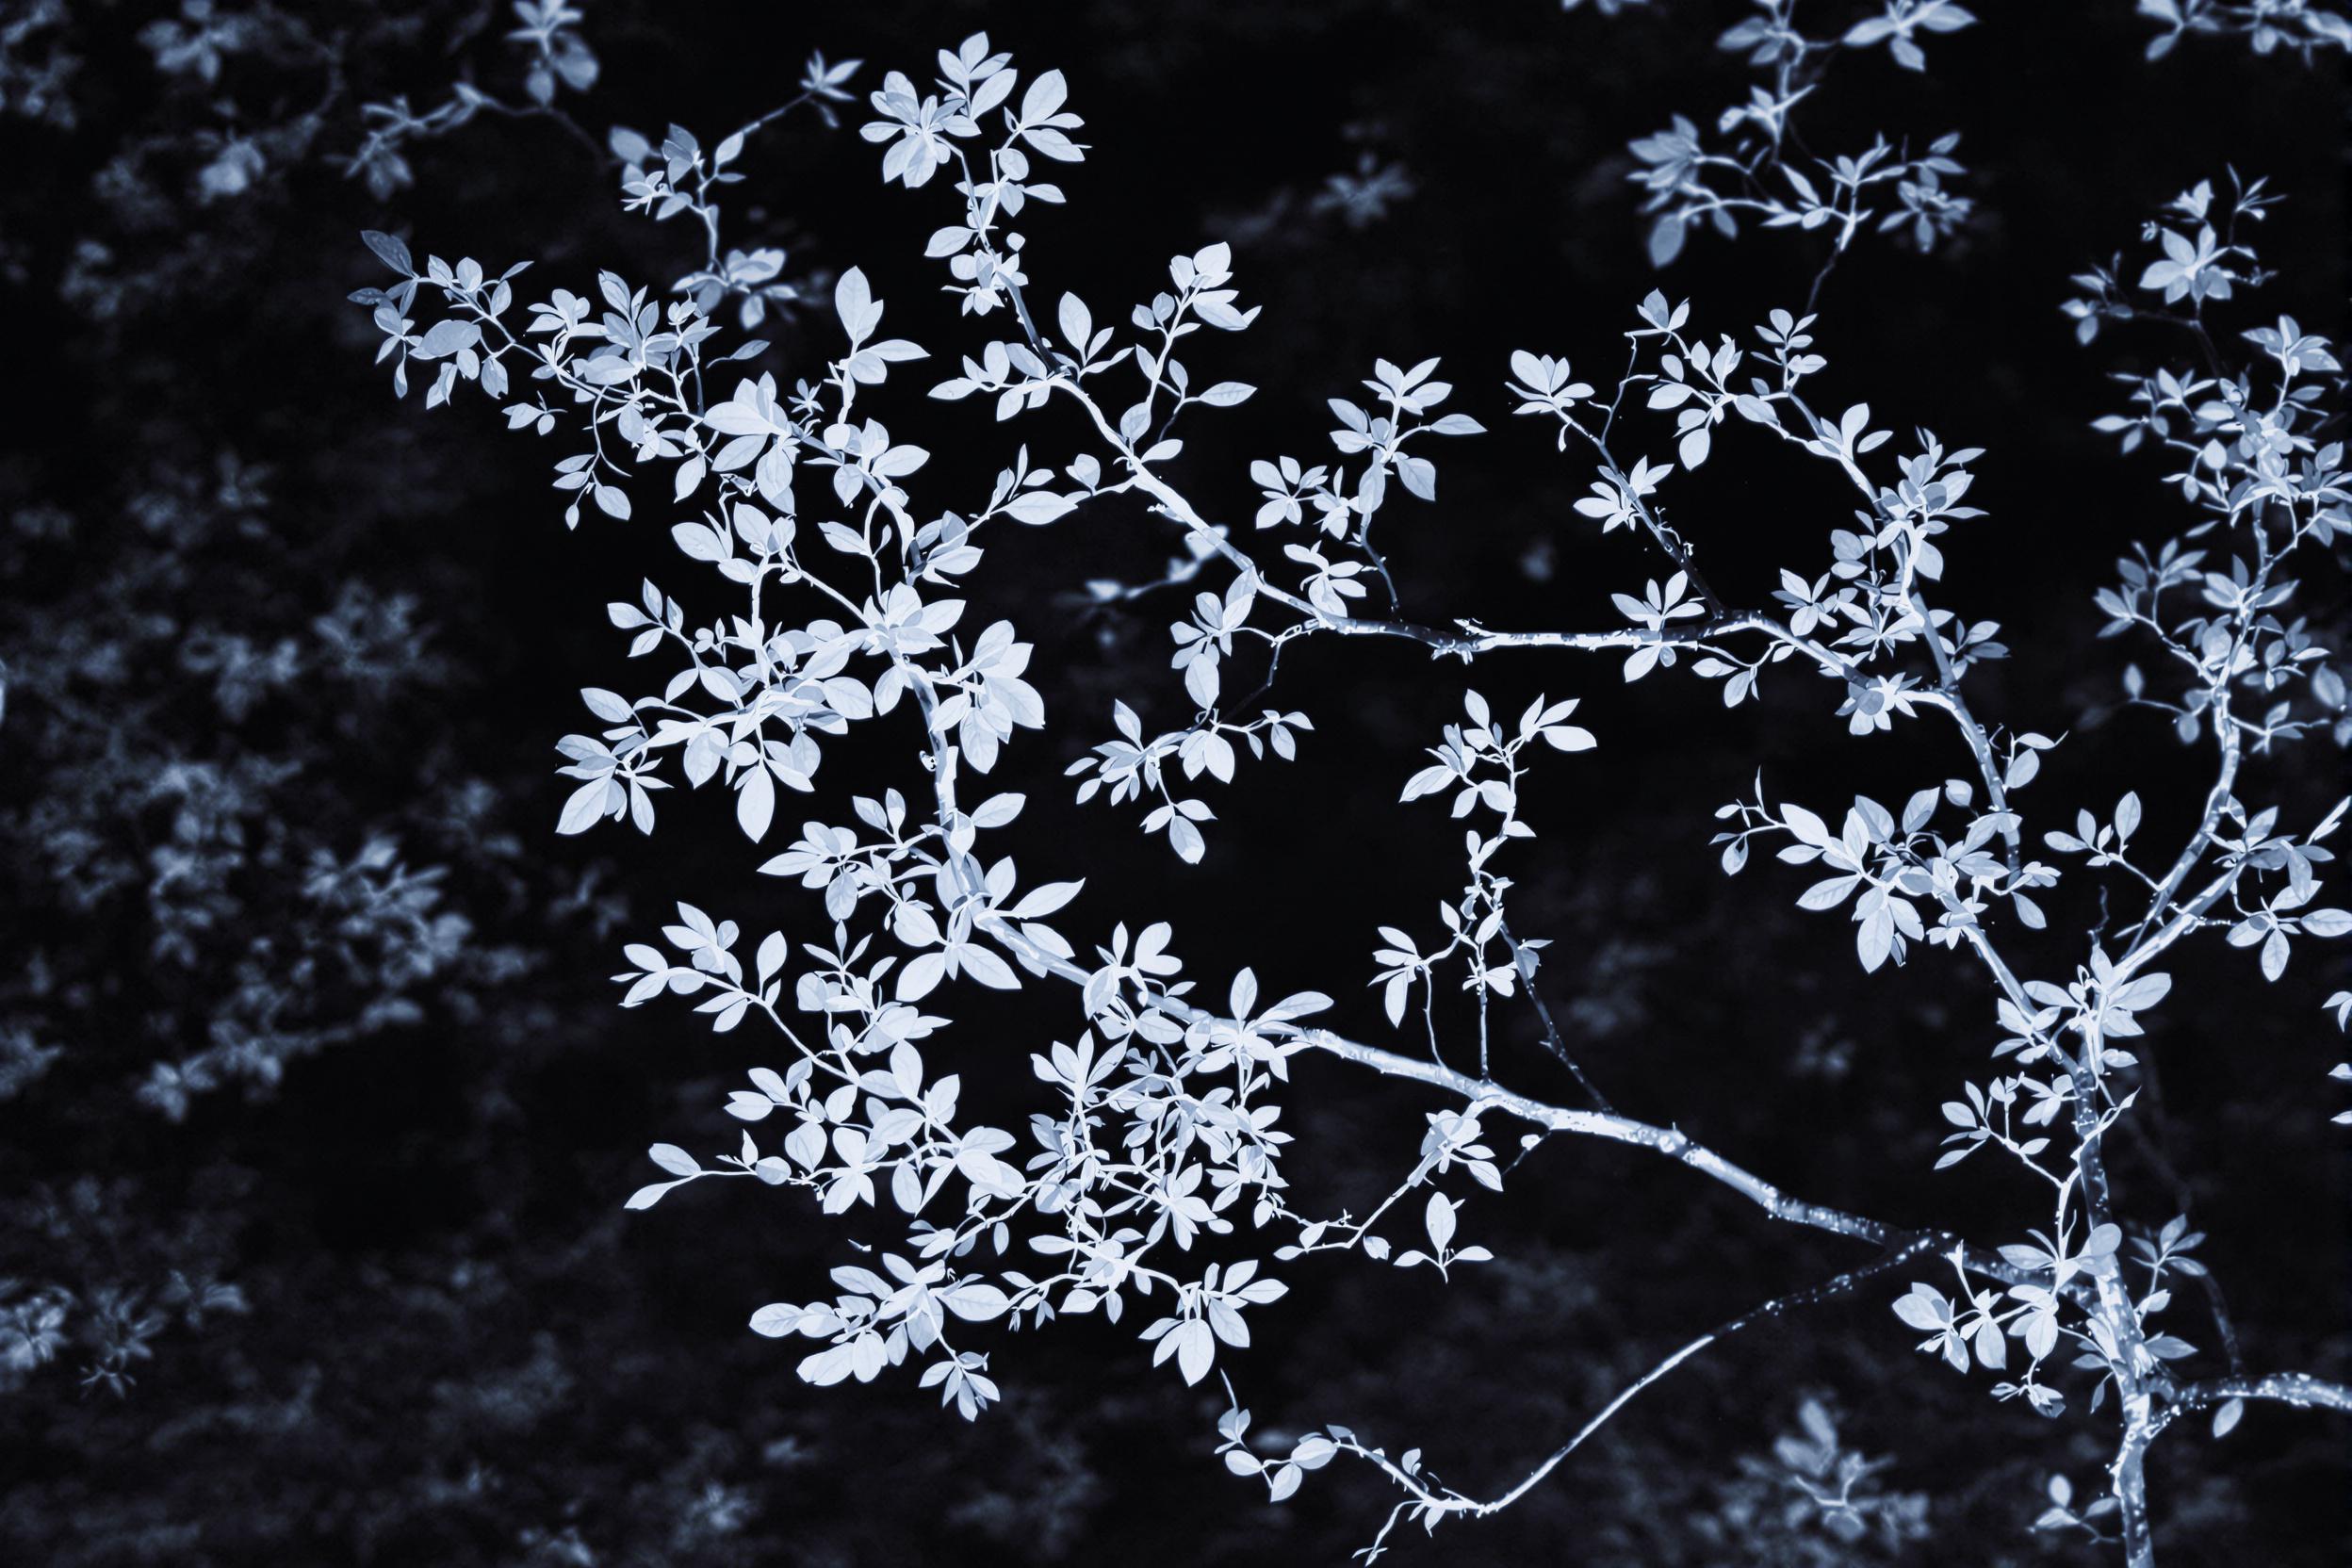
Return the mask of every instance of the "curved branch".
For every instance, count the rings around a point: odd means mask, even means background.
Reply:
[[[1406,1470],[1382,1453],[1351,1440],[1339,1442],[1339,1448],[1370,1462],[1413,1495],[1427,1526],[1450,1513],[1481,1519],[1514,1505],[1543,1482],[1581,1446],[1642,1392],[1703,1350],[1758,1323],[1849,1295],[1867,1280],[1897,1268],[1933,1250],[1932,1240],[1923,1237],[1896,1248],[1881,1257],[1814,1286],[1775,1298],[1683,1345],[1619,1393],[1560,1446],[1510,1489],[1488,1500],[1475,1499],[1451,1489],[1433,1490],[1427,1480]]]
[[[1557,1106],[1439,1064],[1359,1042],[1327,1030],[1295,1028],[1287,1037],[1299,1045],[1388,1076],[1424,1084],[1462,1098],[1473,1114],[1491,1108],[1553,1133],[1594,1137],[1649,1151],[1682,1165],[1740,1195],[1776,1220],[1870,1243],[1889,1250],[1921,1248],[1961,1251],[1967,1269],[2008,1284],[2046,1283],[2042,1278],[1948,1232],[1901,1227],[1792,1196],[1680,1132],[1609,1112]],[[990,912],[974,923],[1016,955],[1034,972],[1054,974],[1083,987],[1090,977],[1086,970],[1035,944],[1006,918]],[[1159,1009],[1186,1023],[1217,1021],[1217,1016],[1171,997],[1155,1001]]]
[[[2323,1409],[2352,1415],[2352,1386],[2296,1372],[2279,1372],[2264,1374],[2226,1376],[2179,1387],[2165,1407],[2150,1423],[2149,1441],[2182,1415],[2232,1399],[2251,1399],[2283,1403],[2303,1409]]]

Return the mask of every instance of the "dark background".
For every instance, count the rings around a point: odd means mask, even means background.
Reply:
[[[1390,1497],[1337,1466],[1276,1511],[1213,1459],[1211,1390],[1148,1367],[1128,1329],[1069,1325],[1004,1344],[1005,1404],[976,1427],[896,1379],[813,1391],[792,1376],[799,1351],[743,1328],[752,1308],[803,1298],[846,1255],[841,1229],[770,1193],[700,1187],[623,1215],[649,1140],[727,1147],[743,1068],[778,1059],[751,1031],[713,1039],[683,1010],[620,1013],[605,975],[679,896],[760,929],[824,936],[798,892],[748,874],[755,858],[714,802],[665,796],[653,841],[554,836],[553,742],[629,670],[600,609],[649,572],[676,583],[649,485],[637,519],[565,534],[545,464],[470,394],[431,416],[390,398],[363,313],[342,300],[382,271],[355,240],[362,227],[407,234],[420,253],[538,260],[528,285],[584,288],[599,266],[662,282],[695,259],[694,235],[619,213],[609,171],[547,121],[483,120],[411,150],[416,183],[384,199],[344,177],[362,104],[455,79],[515,95],[488,8],[447,4],[286,7],[253,23],[205,83],[138,39],[170,7],[101,4],[11,12],[0,272],[19,389],[0,462],[0,1559],[32,1564],[1338,1560],[1369,1539]],[[1180,466],[1192,491],[1241,519],[1247,461],[1325,451],[1323,404],[1384,357],[1445,355],[1458,401],[1495,433],[1447,446],[1436,508],[1396,500],[1384,524],[1393,566],[1417,619],[1608,625],[1607,594],[1658,574],[1567,506],[1589,477],[1532,425],[1513,429],[1499,384],[1510,350],[1563,352],[1599,382],[1619,364],[1634,302],[1659,281],[1711,335],[1801,300],[1821,253],[1793,234],[1703,237],[1661,281],[1643,257],[1624,145],[1679,110],[1701,120],[1745,95],[1714,38],[1743,8],[1671,3],[1610,19],[1544,4],[596,5],[585,24],[603,79],[566,106],[598,132],[680,120],[707,140],[786,97],[811,48],[867,60],[859,93],[983,26],[1029,71],[1062,68],[1090,159],[1061,173],[1067,209],[1031,211],[1037,294],[1080,291],[1104,320],[1150,294],[1169,253],[1233,239],[1256,328],[1193,355],[1196,371],[1265,388],[1244,413],[1201,419]],[[1984,24],[1933,42],[1925,77],[1844,60],[1806,112],[1816,145],[1858,147],[1873,129],[1962,132],[1980,219],[1927,258],[1868,239],[1823,293],[1824,395],[1982,447],[1976,500],[1991,514],[1949,540],[1946,600],[2017,651],[1970,681],[1987,717],[2075,737],[2034,788],[2046,824],[2136,786],[2160,827],[2186,826],[2195,771],[2156,724],[2104,721],[2122,655],[2097,643],[2089,593],[2127,543],[2189,521],[2146,460],[2120,460],[2086,428],[2113,405],[2107,370],[2180,350],[2125,333],[2084,350],[2058,311],[2068,278],[2198,178],[2265,172],[2288,197],[2260,237],[2281,277],[2239,322],[2340,333],[2344,295],[2342,81],[2328,66],[2196,42],[2150,65],[2124,0],[2077,7],[1984,4]],[[1497,662],[1475,674],[1498,707],[1580,694],[1602,749],[1555,760],[1527,808],[1545,836],[1519,858],[1526,925],[1556,939],[1544,982],[1621,1109],[1675,1123],[1800,1195],[2010,1240],[2039,1202],[1983,1161],[1932,1178],[1936,1103],[1982,1073],[1991,1009],[1939,955],[1866,978],[1848,929],[1793,909],[1798,886],[1767,866],[1725,881],[1705,842],[1760,764],[1774,794],[1896,796],[1958,770],[1946,737],[1845,738],[1833,692],[1785,671],[1736,715],[1679,673],[1619,687],[1612,663]],[[1175,542],[1138,508],[1097,507],[994,548],[977,590],[1037,651],[1053,727],[1011,750],[992,782],[1033,800],[1015,847],[1029,876],[1090,876],[1064,927],[1096,939],[1115,917],[1173,919],[1194,973],[1221,978],[1244,962],[1276,991],[1316,987],[1352,1031],[1391,1037],[1361,984],[1376,921],[1426,928],[1455,883],[1459,832],[1393,792],[1459,705],[1462,677],[1401,647],[1308,644],[1285,658],[1283,697],[1318,727],[1295,767],[1254,766],[1224,792],[1206,863],[1183,868],[1112,810],[1071,811],[1060,768],[1107,727],[1112,695],[1175,723],[1182,697],[1165,664],[1167,600],[1133,617],[1083,612],[1066,596],[1088,576],[1148,576]],[[1882,1288],[1720,1347],[1632,1406],[1540,1492],[1498,1519],[1400,1542],[1405,1560],[1793,1564],[2096,1560],[2080,1544],[2027,1533],[2054,1470],[2093,1484],[2107,1430],[2075,1409],[2056,1424],[1915,1356]],[[1788,1234],[1708,1184],[1603,1147],[1560,1144],[1513,1177],[1511,1198],[1473,1203],[1469,1228],[1502,1256],[1446,1287],[1356,1261],[1301,1269],[1232,1365],[1261,1432],[1339,1421],[1487,1490],[1511,1478],[1669,1348],[1766,1298],[1859,1260],[1826,1238]],[[2344,1138],[2319,1004],[2344,962],[2309,943],[2265,989],[2242,954],[2184,956],[2156,1018],[2162,1130],[2255,1364],[2343,1374],[2347,1282]],[[981,341],[956,323],[920,245],[951,199],[880,190],[874,149],[799,116],[762,137],[729,238],[786,244],[796,276],[858,265],[935,353]],[[2153,1469],[2165,1561],[2326,1564],[2347,1544],[2344,1429],[2259,1408],[2221,1445],[2182,1430]],[[1760,600],[1783,560],[1811,568],[1849,503],[1809,468],[1736,433],[1672,498],[1710,577],[1735,600]],[[1359,1207],[1406,1170],[1434,1104],[1309,1066],[1290,1100],[1294,1173],[1309,1200]],[[1875,1484],[1925,1499],[1925,1540],[1844,1544],[1796,1496],[1771,1453],[1805,1399],[1889,1464]],[[986,1008],[957,996],[967,1083],[1027,1081],[1026,1054],[1079,1021],[1060,994]],[[903,388],[893,422],[983,484],[1009,448],[983,410],[926,407]],[[1402,166],[1414,192],[1361,225],[1313,196],[1364,152]],[[2256,775],[2307,819],[2326,807],[2339,755],[2315,745]],[[2177,1212],[2175,1190],[2145,1158],[2119,1159],[2128,1213],[2152,1225]],[[244,188],[206,195],[199,181],[240,130],[262,152]],[[2058,900],[2041,972],[2062,977],[2095,910]],[[1531,1091],[1572,1095],[1513,1018],[1505,1060]],[[38,1364],[5,1325],[63,1307]],[[815,363],[796,325],[769,331],[788,376]],[[158,1067],[210,1051],[212,1080],[176,1086]],[[2312,612],[2342,623],[2341,578],[2312,584]],[[2211,1351],[2211,1324],[2184,1298],[2177,1331]],[[1021,433],[1041,454],[1074,449],[1067,427]]]

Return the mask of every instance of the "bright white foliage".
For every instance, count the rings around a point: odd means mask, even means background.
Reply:
[[[722,1032],[757,1014],[786,1055],[729,1099],[741,1141],[708,1161],[663,1143],[636,1209],[707,1175],[804,1189],[826,1215],[896,1210],[904,1240],[833,1270],[829,1293],[760,1308],[753,1331],[810,1342],[800,1373],[822,1385],[908,1368],[969,1418],[998,1397],[987,1349],[999,1328],[1088,1313],[1127,1323],[1187,1383],[1205,1380],[1287,1290],[1275,1266],[1321,1250],[1447,1272],[1491,1255],[1462,1239],[1475,1189],[1502,1186],[1494,1124],[1605,1136],[1676,1158],[1784,1217],[1879,1243],[1887,1255],[1825,1289],[1943,1255],[1893,1308],[1950,1366],[2003,1374],[1992,1392],[2057,1413],[2060,1366],[2123,1410],[2115,1494],[2131,1530],[2139,1452],[2175,1412],[2235,1399],[2168,1371],[2192,1347],[2158,1323],[2197,1238],[2179,1218],[2126,1248],[2097,1151],[2133,1101],[2130,1039],[2172,985],[2159,964],[2180,939],[2213,929],[2278,978],[2298,940],[2352,928],[2316,897],[2344,807],[2306,824],[2241,799],[2245,760],[2344,718],[2344,683],[2313,629],[2287,616],[2289,559],[2345,528],[2341,444],[2314,436],[2344,385],[2332,347],[2286,319],[2245,334],[2261,358],[2240,373],[2157,372],[2101,428],[2175,458],[2192,534],[2129,561],[2099,604],[2165,672],[2125,681],[2216,765],[2202,814],[2159,854],[2134,792],[2059,808],[2034,835],[2018,802],[2064,738],[1980,721],[1962,692],[1971,666],[2004,655],[1996,625],[1937,607],[1948,540],[1973,516],[1974,458],[1835,385],[1813,314],[1781,309],[1744,332],[1652,291],[1622,335],[1631,360],[1605,393],[1559,355],[1521,351],[1476,400],[1543,421],[1576,462],[1574,513],[1656,549],[1658,572],[1613,596],[1621,625],[1520,632],[1405,621],[1372,529],[1435,501],[1445,444],[1483,433],[1435,361],[1376,364],[1357,393],[1331,399],[1330,456],[1261,455],[1208,503],[1170,478],[1187,415],[1240,406],[1256,389],[1196,375],[1184,360],[1253,322],[1224,243],[1175,255],[1147,299],[1113,312],[1048,286],[1018,219],[1063,193],[1041,176],[1086,155],[1059,73],[1026,79],[980,34],[939,55],[928,85],[892,71],[870,99],[885,182],[945,190],[953,210],[926,248],[976,332],[951,354],[885,333],[892,309],[858,267],[832,289],[839,351],[814,378],[782,384],[757,340],[722,350],[715,308],[770,285],[720,254],[717,194],[761,119],[706,152],[689,132],[619,141],[630,206],[703,221],[708,265],[666,296],[610,274],[524,306],[505,273],[368,238],[400,282],[365,294],[402,389],[412,362],[430,369],[429,406],[477,384],[520,431],[578,433],[554,479],[569,505],[626,520],[660,472],[683,568],[725,580],[734,608],[705,623],[654,581],[607,612],[634,656],[668,662],[641,695],[584,690],[593,727],[563,739],[565,834],[621,820],[651,832],[664,789],[721,790],[760,867],[820,899],[833,934],[798,948],[684,903],[658,942],[629,945],[625,1005],[685,997]],[[1135,495],[1182,537],[1170,663],[1194,716],[1157,735],[1119,702],[1106,739],[1070,767],[1079,802],[1142,806],[1141,828],[1193,861],[1242,757],[1289,759],[1314,724],[1260,699],[1284,646],[1315,636],[1398,637],[1466,662],[1506,647],[1608,653],[1625,682],[1682,667],[1740,706],[1774,666],[1820,678],[1854,736],[1918,724],[1949,752],[1897,806],[1742,798],[1719,811],[1723,867],[1738,873],[1758,842],[1816,876],[1797,903],[1844,914],[1865,972],[1941,948],[1982,978],[1993,1075],[1945,1104],[1949,1165],[1998,1147],[2039,1191],[2038,1227],[1990,1249],[1796,1203],[1674,1132],[1504,1089],[1483,1024],[1489,1004],[1533,1004],[1549,1051],[1577,1068],[1536,988],[1543,942],[1512,932],[1501,854],[1536,834],[1520,810],[1528,768],[1596,745],[1566,698],[1499,715],[1472,689],[1400,798],[1444,804],[1463,833],[1465,881],[1429,938],[1382,923],[1369,961],[1390,1023],[1422,1018],[1401,1051],[1323,1033],[1324,994],[1263,995],[1256,975],[1192,976],[1150,907],[1107,909],[987,846],[1033,803],[985,784],[1005,748],[1048,722],[1021,630],[975,598],[990,539]],[[1301,1214],[1291,1205],[1282,1089],[1305,1050],[1430,1086],[1445,1100],[1396,1188],[1362,1217]],[[1674,482],[1739,443],[1805,465],[1846,519],[1752,608],[1719,596],[1664,504]],[[957,985],[1008,988],[1070,985],[1070,1036],[1031,1052],[1037,1106],[1020,1127],[975,1120],[943,1050]],[[2193,314],[2252,278],[2241,227],[2264,203],[2258,185],[2223,201],[2203,186],[2180,201],[2136,288],[2097,272],[2071,309],[2085,327],[2186,301]],[[1282,1497],[1340,1452],[1379,1465],[1424,1525],[1507,1504],[1583,1440],[1582,1432],[1508,1496],[1481,1503],[1333,1426],[1260,1456],[1236,1408],[1222,1427],[1226,1462]],[[920,372],[927,396],[1037,422],[982,495],[925,500]],[[2012,954],[2062,878],[2099,874],[2143,901],[2044,978]],[[1766,220],[1860,226],[1860,193],[1899,173],[1934,187],[1933,156],[1844,172]],[[836,791],[825,762],[841,738],[868,728],[897,738],[905,765],[892,781]],[[1904,50],[1969,18],[1931,0],[1844,38]],[[1480,1037],[1449,1056],[1431,1003],[1442,982],[1477,996]],[[1735,208],[1688,173],[1651,183],[1676,225]],[[816,64],[806,97],[840,99],[850,68]],[[1769,63],[1786,5],[1748,45]],[[1750,114],[1776,145],[1784,104]]]

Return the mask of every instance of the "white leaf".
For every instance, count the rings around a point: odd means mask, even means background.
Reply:
[[[1432,1192],[1425,1210],[1426,1228],[1434,1250],[1443,1254],[1455,1233],[1457,1223],[1455,1205],[1442,1193]]]

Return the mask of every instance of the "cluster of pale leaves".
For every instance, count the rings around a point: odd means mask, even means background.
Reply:
[[[1267,1000],[1249,969],[1208,997],[1147,911],[1085,946],[1063,932],[1080,883],[1030,880],[985,844],[1029,803],[968,788],[1047,714],[1019,628],[974,612],[970,586],[995,535],[1129,494],[1183,531],[1196,592],[1168,634],[1191,719],[1157,735],[1122,701],[1110,740],[1071,766],[1080,799],[1148,803],[1142,827],[1197,861],[1214,814],[1195,786],[1234,779],[1239,748],[1290,758],[1309,717],[1228,694],[1298,640],[1334,634],[1425,635],[1469,658],[1487,645],[1474,622],[1446,634],[1364,615],[1375,596],[1398,603],[1372,531],[1396,493],[1435,502],[1438,441],[1481,433],[1432,361],[1376,364],[1362,395],[1331,399],[1331,459],[1257,458],[1250,528],[1217,525],[1169,476],[1190,410],[1235,408],[1256,389],[1193,374],[1186,338],[1250,327],[1225,244],[1171,257],[1165,285],[1110,322],[1068,292],[1042,324],[1028,303],[1035,250],[1011,223],[1063,192],[1035,175],[1085,155],[1058,72],[1027,80],[981,35],[940,54],[927,87],[893,72],[871,99],[886,183],[951,186],[961,210],[928,241],[965,318],[997,328],[926,389],[933,402],[986,401],[1000,423],[1069,410],[1089,448],[1039,463],[1022,443],[982,494],[920,498],[931,459],[891,397],[931,351],[881,331],[886,306],[856,268],[832,289],[841,347],[817,376],[781,386],[751,340],[722,353],[707,278],[659,294],[612,274],[523,307],[514,277],[368,238],[400,281],[365,294],[403,391],[412,363],[430,368],[429,406],[477,384],[518,431],[578,433],[552,482],[569,503],[627,520],[638,475],[666,470],[673,542],[698,580],[685,600],[653,581],[608,612],[634,657],[669,661],[643,695],[583,691],[596,727],[564,739],[566,833],[622,819],[651,832],[663,790],[719,789],[771,874],[820,897],[832,935],[799,948],[683,903],[662,940],[629,947],[626,1004],[685,997],[722,1032],[759,1013],[791,1052],[730,1099],[740,1145],[708,1163],[667,1144],[634,1207],[708,1175],[806,1188],[828,1215],[898,1213],[904,1237],[833,1273],[831,1296],[761,1308],[754,1330],[814,1341],[801,1375],[829,1384],[908,1364],[968,1417],[997,1396],[976,1327],[1135,1311],[1154,1357],[1198,1383],[1286,1286],[1268,1265],[1340,1249],[1402,1266],[1476,1263],[1444,1179],[1502,1184],[1478,1109],[1433,1113],[1414,1168],[1367,1217],[1310,1217],[1289,1203],[1281,1088],[1331,999],[1312,990]],[[1622,623],[1558,645],[1622,653],[1626,682],[1683,664],[1737,706],[1779,664],[1829,679],[1852,734],[1949,720],[1967,743],[1968,766],[1921,782],[1898,811],[1862,795],[1833,810],[1756,796],[1723,808],[1723,864],[1739,871],[1756,840],[1821,874],[1800,906],[1847,912],[1863,969],[1904,963],[1920,943],[1993,962],[1988,923],[2046,927],[2039,902],[2072,868],[2029,857],[2018,805],[2061,741],[1978,723],[1958,688],[1972,662],[2002,656],[1996,625],[1938,609],[1945,535],[1970,517],[1973,450],[1880,425],[1868,403],[1821,404],[1813,316],[1782,309],[1743,335],[1699,333],[1688,305],[1653,291],[1625,335],[1633,358],[1607,399],[1558,356],[1513,353],[1508,394],[1592,463],[1577,514],[1654,544],[1668,565],[1613,601]],[[2090,1146],[2129,1108],[2127,1039],[2170,988],[2150,963],[2182,935],[2215,925],[2277,978],[2296,938],[2341,935],[2352,919],[2312,903],[2343,807],[2303,831],[2235,796],[2235,759],[2315,727],[2343,687],[2307,625],[2284,619],[2286,557],[2344,526],[2340,445],[2315,438],[2342,376],[2329,346],[2286,320],[2246,334],[2273,366],[2264,386],[2161,371],[2115,427],[2180,458],[2180,493],[2208,514],[2197,538],[2133,564],[2100,604],[2178,666],[2173,695],[2129,690],[2227,760],[2213,806],[2172,865],[2136,860],[2137,795],[2042,841],[2154,890],[2148,921],[2059,980],[2014,979],[1993,998],[2009,1071],[1946,1106],[1957,1160],[1997,1145],[2054,1187],[2051,1227],[2001,1250],[2032,1282],[1997,1296],[1954,1262],[1954,1289],[1917,1282],[1896,1310],[1949,1363],[2005,1371],[2013,1339],[2029,1364],[2001,1393],[2057,1408],[2041,1365],[2064,1346],[2101,1377],[2130,1352],[2072,1286],[2118,1253],[2120,1231],[2086,1225],[2076,1167],[2048,1153],[2056,1128]],[[1519,814],[1523,773],[1539,751],[1591,749],[1572,701],[1537,700],[1507,721],[1474,691],[1402,798],[1450,798],[1468,870],[1434,947],[1383,924],[1373,980],[1396,1025],[1420,988],[1432,1054],[1438,969],[1457,965],[1481,1017],[1478,1078],[1487,1083],[1486,1006],[1531,991],[1541,942],[1511,933],[1497,853],[1536,834]],[[1670,481],[1717,459],[1731,431],[1812,463],[1856,508],[1756,610],[1719,601],[1665,509]],[[1045,1100],[1019,1130],[976,1119],[939,1055],[954,984],[1007,991],[1048,978],[1076,986],[1078,1027],[1030,1056]],[[2224,299],[2233,245],[2165,233],[2141,286],[2173,301]],[[823,805],[825,758],[860,731],[914,740],[901,783]],[[632,200],[702,202],[740,150],[674,134]],[[1308,1435],[1278,1461],[1251,1453],[1237,1412],[1227,1462],[1283,1495],[1338,1451],[1367,1452],[1341,1429]],[[2195,1239],[2175,1226],[2154,1243],[2136,1319],[2162,1312]],[[1895,5],[1870,44],[1966,24],[1967,12]],[[1421,1244],[1398,1252],[1374,1225],[1420,1188]],[[1659,418],[1673,455],[1629,450],[1629,401]],[[1757,58],[1786,56],[1787,8],[1771,6]],[[2190,1353],[2183,1339],[2149,1332],[2154,1356]],[[717,578],[729,610],[690,612]]]

